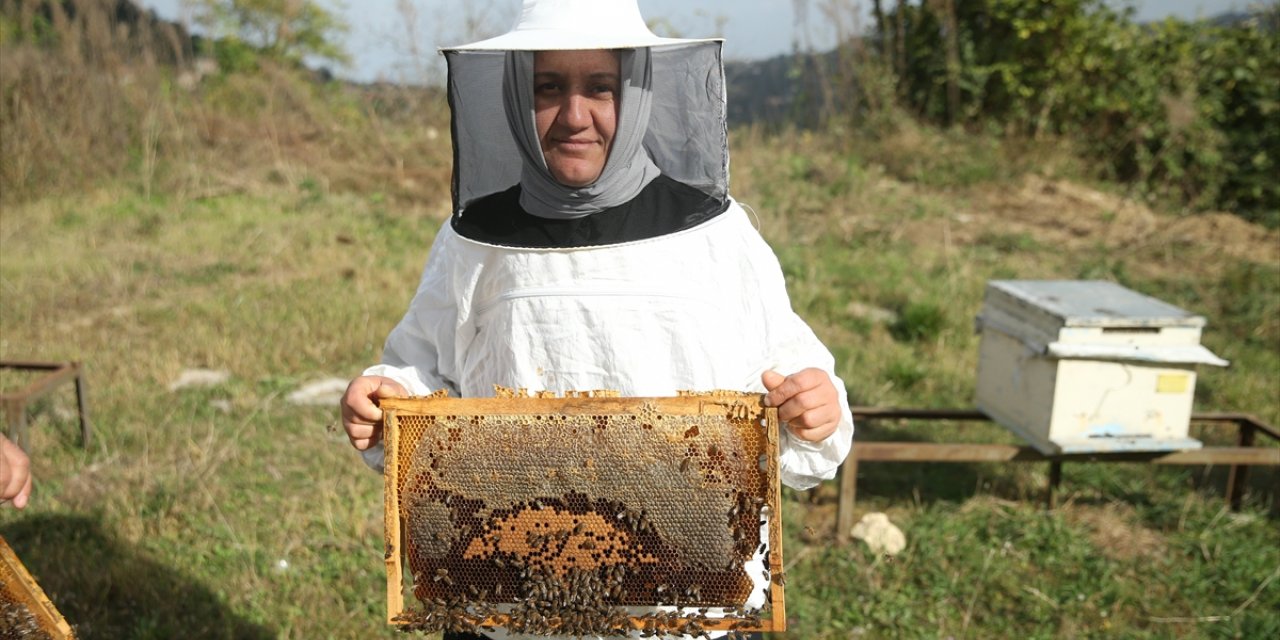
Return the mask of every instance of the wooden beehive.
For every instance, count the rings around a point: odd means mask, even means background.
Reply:
[[[698,633],[703,630],[774,631],[784,630],[777,411],[763,406],[760,394],[714,392],[659,398],[624,398],[572,393],[562,398],[509,393],[493,399],[410,398],[384,400],[386,463],[386,559],[388,574],[388,620],[406,629],[469,631],[503,627],[510,631],[535,634],[610,635],[633,630],[654,633]],[[405,580],[411,581],[414,606],[405,607]]]
[[[10,638],[28,640],[62,640],[74,638],[71,627],[56,609],[4,539],[0,536],[0,637],[6,640]]]
[[[975,323],[982,335],[979,353],[976,404],[984,412],[1047,455],[1143,451],[1166,451],[1199,448],[1202,444],[1188,435],[1198,365],[1226,366],[1226,362],[1198,343],[1205,318],[1107,281],[993,281],[988,283],[984,305]]]

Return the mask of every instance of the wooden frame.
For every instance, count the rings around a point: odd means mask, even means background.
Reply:
[[[840,469],[836,538],[847,542],[854,525],[858,467],[863,462],[890,463],[915,462],[968,463],[995,462],[1049,462],[1044,499],[1045,508],[1054,509],[1064,463],[1107,463],[1136,462],[1160,465],[1228,465],[1229,471],[1225,500],[1233,511],[1241,508],[1249,466],[1269,466],[1277,468],[1274,475],[1280,480],[1280,449],[1256,445],[1257,433],[1280,443],[1280,431],[1249,413],[1193,413],[1190,420],[1192,424],[1222,428],[1235,426],[1238,430],[1236,447],[1210,446],[1185,451],[1159,452],[1109,452],[1089,454],[1045,455],[1033,447],[1006,444],[858,441]],[[964,423],[992,421],[990,417],[975,409],[886,408],[854,406],[850,409],[856,423],[863,424],[869,420],[914,420]],[[1275,492],[1273,509],[1280,512],[1280,492]]]
[[[31,613],[40,629],[55,640],[67,640],[75,637],[71,627],[54,606],[2,536],[0,536],[0,579],[4,580],[0,588],[16,597],[18,604],[24,606]]]
[[[73,380],[75,384],[78,414],[81,428],[81,446],[88,449],[91,439],[91,425],[87,402],[87,383],[83,365],[78,362],[53,363],[18,361],[0,361],[0,369],[45,372],[22,389],[12,392],[0,392],[0,408],[8,425],[10,439],[26,450],[31,450],[27,441],[27,421],[26,410],[28,404],[50,392],[64,381]]]
[[[402,445],[401,416],[424,415],[449,416],[483,416],[506,415],[525,416],[552,415],[571,416],[633,413],[642,405],[654,407],[665,415],[726,415],[740,415],[754,420],[759,416],[764,428],[762,468],[769,484],[763,507],[768,509],[768,548],[764,561],[770,578],[767,595],[768,605],[749,617],[697,618],[696,622],[702,630],[747,631],[783,631],[786,627],[782,545],[781,493],[778,478],[779,430],[776,409],[764,408],[761,395],[730,392],[716,392],[663,398],[623,398],[571,393],[566,397],[513,397],[482,399],[451,399],[439,397],[400,398],[383,400],[385,461],[385,560],[387,575],[387,615],[389,624],[405,625],[405,541],[399,480],[407,470],[401,469]],[[634,629],[652,629],[653,621],[631,614],[628,619]],[[488,617],[476,626],[505,626],[507,616],[496,614]],[[674,631],[692,619],[669,616],[663,629]],[[695,603],[685,603],[682,607],[699,606]]]

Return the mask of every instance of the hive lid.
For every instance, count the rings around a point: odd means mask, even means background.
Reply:
[[[1012,306],[1042,322],[1047,321],[1066,327],[1203,327],[1206,319],[1180,308],[1108,281],[1043,280],[1005,280],[988,282],[986,304],[1008,307]]]
[[[1089,344],[1054,342],[1046,346],[1044,353],[1049,357],[1061,359],[1116,360],[1126,360],[1164,364],[1201,364],[1224,367],[1229,366],[1229,361],[1222,359],[1206,348],[1200,345],[1163,345],[1159,346],[1131,344]]]

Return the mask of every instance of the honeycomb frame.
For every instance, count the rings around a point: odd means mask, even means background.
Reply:
[[[684,392],[674,397],[622,398],[611,392],[569,392],[563,397],[498,389],[498,398],[454,399],[444,396],[384,399],[385,517],[388,622],[405,630],[485,631],[499,628],[537,635],[609,635],[637,630],[642,636],[722,630],[737,636],[747,632],[785,630],[780,487],[778,469],[779,425],[776,409],[764,407],[762,395],[728,391]],[[745,569],[747,561],[763,563],[765,605],[745,608],[746,599],[760,590]],[[483,460],[492,448],[505,465],[498,469]],[[674,491],[643,491],[658,483],[676,487]],[[406,608],[406,587],[418,605]]]
[[[6,633],[13,632],[13,637],[26,638],[48,638],[52,640],[67,640],[75,638],[72,628],[58,611],[3,537],[0,535],[0,624],[6,625],[15,621],[9,616],[26,614],[23,623],[32,626],[27,628],[0,629],[0,637],[9,637]]]

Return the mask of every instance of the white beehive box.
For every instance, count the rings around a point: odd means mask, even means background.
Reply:
[[[1205,318],[1107,281],[989,281],[983,307],[975,321],[981,336],[977,388],[977,407],[990,417],[1021,436],[1046,455],[1122,451],[1163,451],[1199,448],[1202,443],[1188,436],[1197,364],[1224,366],[1229,364],[1198,343]]]

